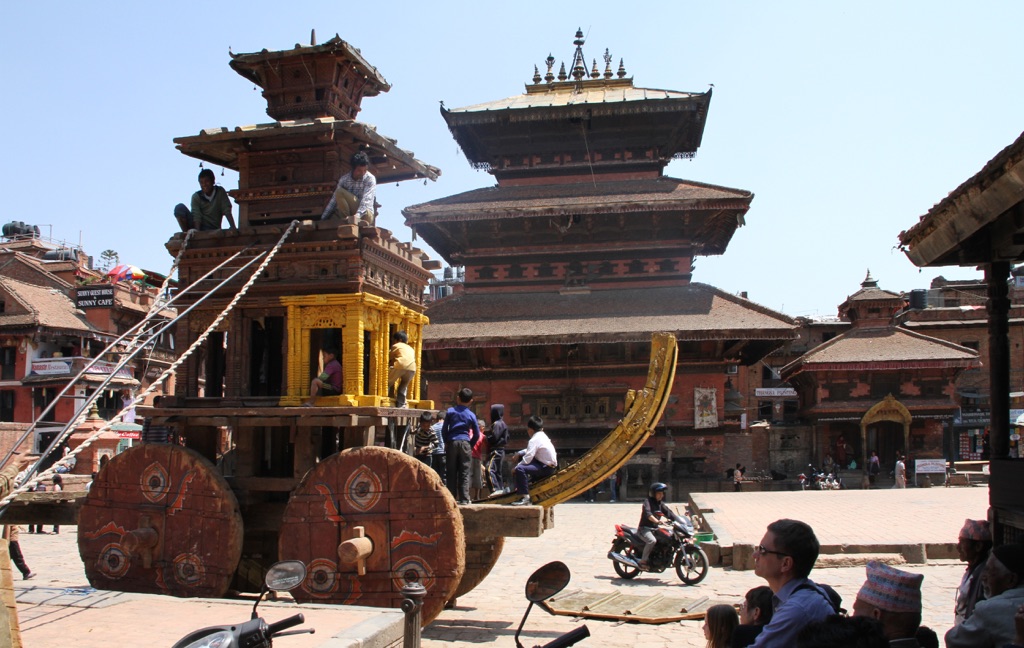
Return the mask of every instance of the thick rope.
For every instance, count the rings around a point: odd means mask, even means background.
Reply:
[[[0,501],[0,517],[13,499],[19,494],[32,489],[42,481],[56,473],[58,467],[67,466],[69,459],[75,457],[81,451],[90,445],[104,432],[108,431],[122,416],[154,391],[197,349],[228,315],[262,274],[290,235],[299,224],[299,220],[293,220],[277,243],[240,291],[218,316],[176,361],[169,366],[150,386],[124,407],[109,421],[96,431],[81,444],[60,459],[48,469],[37,474],[34,479],[26,481]],[[85,419],[87,414],[83,412],[76,419],[77,425],[68,427],[66,434],[61,437],[60,441],[69,436],[71,431]]]

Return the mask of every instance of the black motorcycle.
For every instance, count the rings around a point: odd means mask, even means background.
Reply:
[[[656,539],[656,544],[649,557],[646,570],[639,565],[645,544],[639,535],[637,528],[619,524],[615,525],[616,533],[608,555],[617,574],[623,578],[632,579],[638,576],[641,571],[660,573],[673,566],[678,576],[685,584],[696,585],[705,578],[709,570],[709,560],[704,551],[695,543],[692,524],[685,517],[683,522],[675,522],[652,529]]]

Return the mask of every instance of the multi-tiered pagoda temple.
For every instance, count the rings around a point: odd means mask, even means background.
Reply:
[[[577,33],[571,65],[557,68],[549,55],[543,76],[538,68],[523,94],[462,108],[441,110],[441,114],[471,164],[494,175],[497,185],[405,208],[406,222],[451,265],[465,266],[465,283],[453,295],[429,305],[430,328],[424,334],[424,358],[430,398],[445,403],[462,384],[473,388],[481,402],[505,403],[511,424],[519,427],[533,413],[542,416],[561,450],[583,450],[614,426],[622,412],[625,391],[643,386],[652,331],[674,332],[681,349],[673,399],[663,419],[663,427],[677,437],[695,435],[682,452],[676,449],[675,474],[716,470],[732,461],[750,461],[750,438],[723,454],[724,435],[741,432],[741,413],[726,410],[726,394],[741,388],[737,365],[751,365],[795,334],[792,319],[707,285],[691,282],[695,256],[723,254],[754,199],[748,191],[667,177],[664,170],[672,160],[693,157],[701,144],[712,92],[695,93],[638,87],[620,59],[617,68],[606,50],[603,67],[584,56],[582,32]],[[673,452],[669,434],[652,442],[666,460]]]

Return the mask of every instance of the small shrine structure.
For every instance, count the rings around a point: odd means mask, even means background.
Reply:
[[[918,459],[943,457],[944,432],[957,412],[956,381],[961,372],[980,367],[977,351],[898,326],[896,316],[907,306],[903,296],[880,288],[869,271],[859,290],[847,298],[839,307],[839,316],[852,323],[850,329],[815,347],[781,369],[781,377],[795,387],[800,399],[800,415],[813,426],[818,456],[834,452],[833,457],[845,469],[851,460],[864,467],[871,451],[876,451],[885,466],[894,465],[896,453]]]

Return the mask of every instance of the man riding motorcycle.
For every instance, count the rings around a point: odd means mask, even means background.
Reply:
[[[677,522],[683,522],[682,518],[670,509],[664,501],[668,487],[665,483],[656,482],[649,488],[649,497],[645,499],[642,505],[642,516],[638,528],[638,534],[645,543],[640,564],[640,568],[645,570],[649,568],[648,559],[656,544],[656,538],[653,531],[663,524],[661,516]]]

